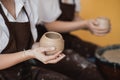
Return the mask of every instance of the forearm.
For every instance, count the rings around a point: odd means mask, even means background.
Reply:
[[[86,24],[86,21],[74,21],[70,22],[66,21],[67,22],[63,21],[54,21],[56,22],[46,23],[45,25],[48,30],[48,31],[52,31],[63,32],[67,32],[81,29],[85,28]]]
[[[7,54],[0,54],[0,70],[7,68],[19,63],[27,60],[31,58],[33,58],[29,55],[25,53],[29,53],[28,52],[22,51],[21,52],[9,54],[5,53]]]

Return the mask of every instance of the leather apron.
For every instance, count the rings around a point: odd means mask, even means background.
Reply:
[[[30,21],[27,13],[24,7],[23,8],[23,9],[25,12],[27,16],[29,21],[27,22],[9,22],[9,21],[4,13],[2,8],[0,4],[0,13],[4,19],[5,23],[6,24],[9,31],[10,36],[9,39],[8,45],[6,47],[2,52],[1,54],[7,53],[8,54],[16,52],[23,51],[25,48],[25,50],[30,49],[32,44],[33,44],[33,39],[30,28],[30,24],[29,20]],[[20,63],[16,65],[6,69],[2,70],[0,70],[0,75],[3,80],[31,80],[27,77],[30,75],[30,69],[31,67],[27,64],[27,60],[26,62]]]

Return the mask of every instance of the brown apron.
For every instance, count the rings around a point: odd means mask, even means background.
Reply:
[[[2,52],[1,54],[8,53],[10,54],[11,53],[22,51],[25,49],[25,50],[30,49],[32,44],[33,44],[33,40],[30,28],[30,22],[9,22],[9,21],[5,15],[1,6],[0,4],[0,13],[3,17],[5,21],[5,25],[6,24],[9,31],[10,36],[8,45],[6,47]],[[0,74],[4,80],[25,80],[23,79],[30,80],[27,78],[30,74],[30,67],[27,63],[27,61],[22,63],[21,63],[9,68],[4,70],[0,70]],[[27,16],[28,16],[28,15],[24,7],[23,8],[23,9],[25,12]],[[29,20],[29,17],[28,18]]]
[[[0,70],[0,80],[73,80],[69,78],[68,77],[63,75],[59,73],[44,69],[39,67],[40,68],[31,69],[31,66],[28,61],[21,63],[9,68],[4,70]],[[33,40],[30,29],[30,23],[28,22],[21,23],[15,22],[9,22],[9,21],[5,15],[0,5],[0,12],[4,19],[5,20],[5,24],[6,24],[9,30],[10,36],[9,42],[7,46],[3,51],[1,54],[5,53],[9,53],[16,52],[26,49],[26,50],[32,47],[30,46],[33,44]],[[24,7],[23,8],[25,11]],[[29,20],[29,17],[28,18]]]
[[[62,12],[58,19],[58,20],[65,21],[72,21],[74,18],[75,8],[76,4],[75,6],[75,0],[73,0],[73,4],[62,3],[62,0],[59,0],[60,8]]]

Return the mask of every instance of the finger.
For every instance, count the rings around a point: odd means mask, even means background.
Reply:
[[[108,33],[106,33],[96,32],[92,32],[92,34],[97,35],[104,35]]]
[[[112,30],[110,29],[95,29],[91,30],[93,33],[97,33],[104,34],[108,33]]]
[[[52,55],[47,56],[47,60],[45,61],[48,61],[56,58],[60,55],[62,51],[60,51]]]
[[[55,50],[55,47],[40,47],[36,49],[40,51],[43,52],[51,51]]]
[[[100,36],[105,36],[107,34],[102,34],[96,33],[93,35]]]
[[[94,25],[98,25],[99,24],[97,20],[93,20],[93,23]]]
[[[51,63],[57,63],[58,62],[66,56],[63,54],[61,54],[61,55],[54,59],[47,61],[46,64]]]
[[[101,31],[95,31],[94,29],[93,33],[96,34],[94,33],[102,34],[106,34],[110,31],[107,30]]]
[[[98,25],[98,21],[94,19],[90,19],[92,20],[89,20],[89,24],[91,25],[95,25],[93,26]]]
[[[93,32],[100,33],[108,33],[112,30],[109,28],[110,29],[105,28],[107,29],[93,29]]]
[[[102,36],[108,33],[110,31],[97,31],[93,30],[95,31],[90,31],[91,33],[98,36]]]

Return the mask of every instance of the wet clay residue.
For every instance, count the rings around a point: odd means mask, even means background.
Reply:
[[[102,57],[109,61],[110,62],[116,63],[120,63],[120,49],[114,49],[116,50],[111,50],[105,51],[102,55]]]

